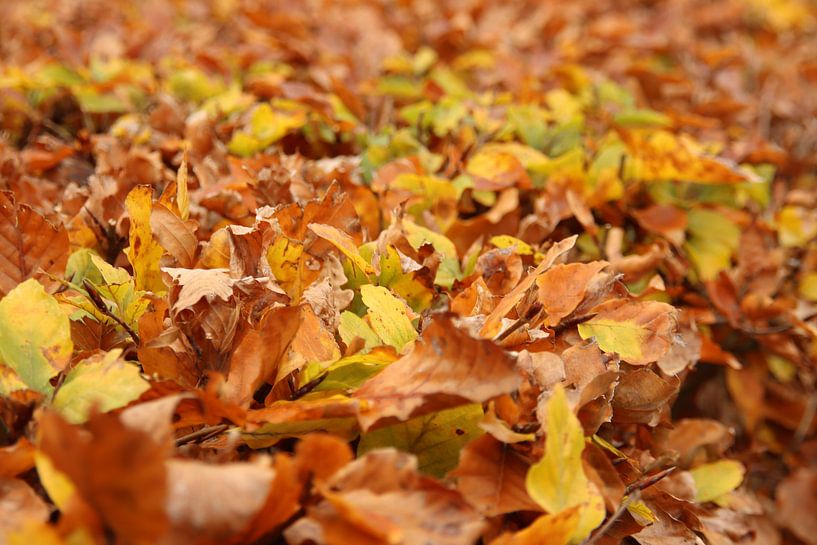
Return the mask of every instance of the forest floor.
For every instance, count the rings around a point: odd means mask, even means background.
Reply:
[[[817,545],[817,4],[810,0],[394,0],[292,1],[254,0],[2,0],[0,15],[0,545],[194,544],[441,545],[686,545]]]

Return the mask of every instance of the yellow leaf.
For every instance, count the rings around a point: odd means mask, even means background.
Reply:
[[[65,380],[58,390],[51,406],[63,415],[68,422],[75,424],[82,423],[86,421],[93,407],[104,412],[110,411],[124,406],[136,399],[149,388],[148,382],[141,377],[138,367],[120,359],[121,349],[115,349],[103,355],[96,355],[82,361],[67,374]]]
[[[366,274],[374,274],[374,268],[360,254],[352,238],[347,234],[332,226],[323,224],[311,223],[307,227],[318,236],[328,241],[344,254],[355,266]]]
[[[579,508],[573,507],[556,514],[541,515],[529,526],[523,530],[512,534],[507,533],[492,541],[490,545],[567,545],[574,534],[580,517]]]
[[[817,235],[817,214],[797,206],[790,205],[782,208],[777,216],[777,226],[780,243],[784,246],[791,247],[800,247],[804,246]]]
[[[695,501],[702,503],[715,500],[737,488],[743,480],[745,472],[744,466],[736,460],[720,460],[693,468],[689,471],[695,481],[696,491]]]
[[[5,365],[14,370],[28,388],[47,394],[54,389],[48,381],[68,364],[73,350],[69,318],[60,308],[59,303],[47,293],[39,282],[30,278],[16,287],[0,301],[0,358]]]
[[[657,518],[650,508],[641,500],[636,500],[628,502],[627,506],[627,510],[641,526],[646,526],[655,522],[658,520]],[[627,502],[627,496],[622,500]]]
[[[573,542],[581,541],[596,527],[602,522],[605,513],[603,499],[596,489],[592,487],[583,470],[581,455],[585,444],[583,429],[578,419],[571,411],[564,388],[558,384],[546,406],[547,419],[546,423],[547,431],[544,457],[529,469],[526,480],[526,488],[531,498],[550,514],[557,514],[571,507],[580,506],[579,522],[572,537]]]
[[[499,235],[491,238],[489,242],[496,247],[500,249],[510,248],[514,248],[515,253],[519,255],[533,255],[533,251],[532,247],[523,241],[514,237],[507,235]]]
[[[676,322],[676,310],[669,304],[653,301],[629,302],[609,310],[603,310],[590,320],[578,326],[580,336],[584,339],[594,337],[600,348],[605,352],[618,354],[622,360],[635,365],[643,365],[657,360],[668,352],[675,340]]]
[[[304,254],[304,245],[283,235],[277,238],[268,248],[266,257],[272,272],[278,282],[290,297],[296,301],[300,300],[304,283],[309,278],[304,278],[305,268],[305,261],[308,256]]]
[[[398,352],[402,352],[405,347],[417,338],[417,333],[408,317],[406,305],[396,297],[386,288],[367,284],[360,287],[360,291],[363,302],[368,309],[368,316],[373,330],[385,343],[395,348]]]
[[[39,479],[52,501],[59,509],[64,510],[68,505],[75,492],[75,487],[68,477],[63,473],[55,468],[49,457],[38,450],[35,454],[35,464]]]
[[[709,184],[730,184],[761,181],[759,177],[750,171],[723,159],[706,154],[699,143],[686,136],[678,136],[666,130],[646,131],[635,131],[623,133],[629,149],[629,156],[625,168],[627,178],[645,181],[658,181],[667,180]]]
[[[129,246],[126,250],[126,254],[133,268],[136,288],[140,290],[148,290],[158,294],[166,292],[166,287],[162,279],[160,268],[160,262],[163,252],[161,245],[153,238],[150,223],[150,217],[152,206],[152,187],[144,185],[140,185],[131,190],[126,199],[126,208],[130,217]]]
[[[341,312],[338,332],[342,340],[347,346],[351,344],[354,339],[359,338],[364,341],[364,346],[361,351],[365,353],[369,351],[373,348],[381,345],[381,339],[364,320],[355,314],[349,311]]]
[[[810,272],[803,276],[799,288],[800,295],[808,301],[817,302],[817,272]]]

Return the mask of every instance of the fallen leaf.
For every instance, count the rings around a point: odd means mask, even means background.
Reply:
[[[167,289],[162,280],[159,263],[163,252],[162,248],[154,238],[151,230],[152,188],[144,185],[135,187],[128,195],[126,199],[126,206],[130,219],[129,244],[126,253],[133,268],[136,289],[152,291],[156,293],[164,293]]]
[[[470,442],[461,452],[459,464],[449,475],[457,479],[457,488],[467,501],[486,516],[494,516],[517,511],[540,511],[541,507],[530,498],[524,482],[531,463],[510,445],[505,444],[486,434]]]
[[[103,413],[122,407],[135,400],[151,386],[141,377],[138,367],[121,359],[121,350],[114,350],[106,354],[100,354],[86,359],[74,366],[66,375],[65,379],[55,394],[51,407],[62,415],[71,425],[85,422],[94,408]]]
[[[696,491],[695,500],[699,502],[706,502],[715,500],[734,490],[742,483],[746,469],[740,462],[733,460],[718,460],[718,461],[698,466],[689,470],[695,482]]]
[[[377,375],[367,381],[355,392],[354,397],[365,401],[359,416],[362,428],[368,429],[378,421],[388,418],[395,418],[404,421],[411,417],[471,402],[484,402],[491,398],[514,390],[520,384],[520,378],[514,369],[513,360],[500,348],[489,341],[475,339],[453,325],[448,317],[436,316],[408,354],[390,365]]]
[[[64,227],[56,227],[29,206],[17,203],[13,193],[9,191],[0,191],[0,253],[3,259],[3,264],[0,268],[0,295],[8,294],[19,284],[29,278],[37,279],[52,292],[60,285],[48,276],[60,277],[65,268],[69,251],[69,241],[68,234]]]
[[[676,312],[673,307],[665,303],[650,301],[646,302],[629,302],[604,308],[590,320],[579,325],[579,333],[584,340],[593,337],[604,352],[619,354],[622,360],[634,365],[644,365],[655,361],[667,354],[675,341],[676,323]]]
[[[16,372],[19,377],[29,388],[44,393],[50,393],[54,389],[48,381],[68,364],[73,350],[68,316],[64,313],[55,299],[47,293],[39,282],[33,279],[29,279],[16,287],[0,301],[0,356],[5,364]],[[38,319],[32,320],[32,315]]]
[[[540,516],[527,528],[513,534],[505,534],[492,541],[490,545],[536,545],[544,543],[551,545],[567,545],[575,532],[579,519],[580,512],[578,508],[574,507],[562,511],[557,514]]]
[[[573,536],[573,541],[580,541],[585,538],[602,522],[605,513],[603,500],[601,496],[589,482],[584,472],[581,455],[584,448],[584,437],[583,428],[569,406],[564,389],[559,384],[548,402],[547,412],[545,452],[542,458],[529,468],[526,479],[526,488],[531,498],[550,514],[556,515],[569,508],[579,506],[578,520]]]
[[[440,478],[457,466],[461,450],[468,442],[482,434],[478,424],[483,415],[482,407],[477,403],[440,411],[411,419],[406,422],[371,430],[361,435],[357,451],[360,456],[375,449],[391,447],[417,456],[418,468],[421,472]]]

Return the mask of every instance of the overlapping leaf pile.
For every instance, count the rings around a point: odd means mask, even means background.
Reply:
[[[0,493],[0,541],[11,544],[494,544],[817,544],[817,399],[814,362],[817,355],[817,93],[817,11],[808,0],[758,0],[353,2],[9,0],[0,3]]]

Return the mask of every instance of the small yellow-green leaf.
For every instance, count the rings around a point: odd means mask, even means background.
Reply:
[[[341,313],[339,327],[338,331],[343,341],[347,346],[356,338],[361,338],[364,342],[363,352],[367,352],[377,346],[381,345],[381,339],[364,320],[355,314],[349,311],[345,311]]]
[[[402,352],[405,347],[417,338],[417,333],[408,317],[406,305],[385,287],[368,285],[361,286],[360,292],[363,302],[368,309],[368,315],[372,328],[385,343],[395,348],[398,352]]]
[[[564,388],[558,384],[546,406],[546,425],[547,431],[544,456],[528,470],[526,481],[526,488],[531,498],[549,513],[555,514],[574,506],[582,506],[580,520],[573,538],[574,542],[584,539],[604,519],[604,505],[601,496],[588,480],[583,469],[581,456],[585,443],[584,433],[581,424],[570,408]]]
[[[454,408],[411,419],[405,422],[377,429],[363,434],[358,447],[358,457],[376,448],[393,447],[416,455],[418,460],[418,468],[425,473],[441,478],[458,464],[460,451],[469,442],[483,434],[478,424],[483,415],[481,404],[471,404]]]
[[[715,500],[737,488],[743,480],[746,468],[739,462],[734,460],[721,460],[699,466],[690,470],[696,486],[696,493],[695,500],[702,503]]]
[[[642,526],[647,526],[657,521],[657,518],[650,508],[641,500],[635,500],[629,502],[627,505],[627,510],[636,521],[636,522]],[[627,496],[622,500],[627,502]]]
[[[54,389],[48,381],[69,363],[73,349],[69,318],[61,309],[58,302],[34,279],[29,279],[16,287],[0,301],[0,357],[5,365],[13,369],[28,388],[47,394]]]
[[[390,349],[383,348],[367,354],[357,353],[339,360],[326,369],[326,378],[312,391],[317,392],[339,390],[350,392],[360,386],[364,382],[381,371],[388,365],[397,359],[396,354]]]
[[[499,235],[491,238],[489,242],[496,247],[501,249],[510,248],[514,248],[515,253],[519,255],[533,255],[533,248],[522,240],[508,235]]]
[[[148,382],[140,376],[139,368],[120,359],[121,349],[115,349],[106,354],[93,356],[82,361],[70,371],[54,397],[52,407],[63,415],[68,422],[77,424],[85,422],[94,406],[104,413],[124,406],[136,399],[149,388]]]
[[[655,361],[667,353],[675,340],[676,322],[676,311],[670,304],[654,301],[641,301],[629,303],[599,312],[594,318],[578,326],[580,336],[584,339],[594,337],[602,350],[609,353],[616,353],[624,360],[631,364],[642,365]]]
[[[766,356],[769,369],[778,381],[785,383],[789,382],[797,375],[797,366],[789,360],[774,354],[770,354]]]

